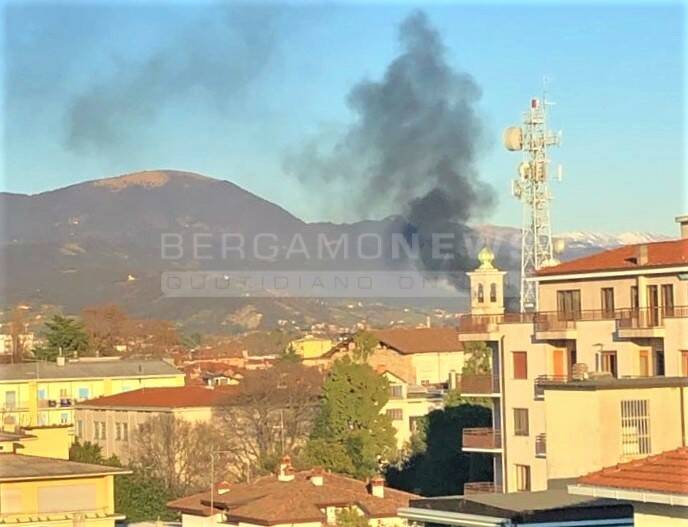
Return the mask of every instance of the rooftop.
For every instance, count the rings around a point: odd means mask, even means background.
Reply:
[[[599,471],[588,474],[578,479],[578,485],[659,493],[688,496],[688,448],[684,447],[679,449],[605,468]]]
[[[249,483],[223,484],[228,489],[226,493],[216,493],[214,497],[214,506],[216,511],[223,510],[231,522],[240,521],[262,525],[311,522],[326,523],[327,519],[322,509],[328,506],[341,506],[356,505],[370,518],[396,517],[398,508],[408,506],[409,500],[418,497],[412,494],[388,488],[384,488],[384,497],[373,496],[369,491],[366,483],[343,476],[324,472],[322,486],[316,486],[311,480],[314,471],[295,472],[293,481],[280,481],[276,475],[261,477]],[[210,516],[210,491],[171,501],[167,506],[172,509],[190,514]]]
[[[232,387],[224,387],[212,388],[194,385],[187,386],[143,388],[113,395],[105,396],[78,403],[77,407],[84,407],[139,408],[158,408],[162,409],[200,407],[208,407],[222,404],[226,398],[236,390]]]
[[[55,379],[90,378],[157,376],[184,375],[170,364],[162,360],[92,360],[67,361],[63,366],[53,362],[41,362],[0,365],[0,381],[10,381],[36,379],[50,380]]]
[[[372,333],[382,344],[403,354],[409,354],[433,352],[454,352],[463,350],[463,345],[459,340],[458,333],[456,329],[452,327],[432,327],[428,328],[396,328],[380,330],[373,330]]]
[[[131,472],[127,469],[115,467],[81,463],[59,459],[6,453],[0,455],[0,482],[42,479],[59,479],[80,476],[88,476],[118,474],[127,474]]]
[[[521,523],[560,521],[572,521],[584,519],[607,519],[633,517],[633,508],[628,505],[622,505],[611,500],[603,500],[582,496],[571,495],[562,489],[536,492],[496,493],[473,494],[468,496],[429,498],[411,500],[409,511],[401,511],[403,517],[414,518],[424,510],[440,513],[474,515],[506,519]]]
[[[680,266],[688,265],[688,238],[674,240],[640,244],[628,245],[568,261],[554,266],[542,268],[537,272],[537,276],[549,276],[594,272],[620,271]],[[640,263],[639,253],[644,245],[647,250],[647,262],[643,264]]]

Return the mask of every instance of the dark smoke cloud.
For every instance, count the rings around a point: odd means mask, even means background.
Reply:
[[[309,145],[302,154],[287,160],[286,168],[308,183],[347,183],[346,205],[355,207],[361,216],[391,212],[404,214],[407,222],[405,233],[418,233],[426,243],[433,232],[452,233],[460,238],[469,232],[465,222],[488,211],[495,204],[492,189],[478,179],[475,162],[484,144],[484,129],[476,108],[482,92],[473,77],[466,73],[454,70],[446,61],[446,51],[440,36],[422,12],[415,12],[400,25],[399,36],[402,52],[389,66],[380,82],[368,80],[359,83],[350,91],[347,103],[356,116],[355,121],[335,143],[331,151],[323,156],[317,143]],[[465,255],[456,254],[453,262],[431,262],[429,248],[422,256],[428,269],[466,268]]]
[[[400,204],[408,204],[407,214],[416,221],[433,220],[439,218],[464,222],[492,204],[493,195],[490,189],[477,179],[476,158],[484,144],[484,129],[476,108],[482,92],[470,74],[453,70],[446,61],[446,50],[437,31],[432,28],[424,14],[417,12],[408,17],[400,26],[399,37],[403,51],[388,67],[382,80],[359,82],[349,93],[348,104],[357,119],[325,156],[315,144],[309,145],[302,154],[287,160],[286,168],[308,182],[359,179],[363,184],[356,198],[356,205],[362,215],[380,212],[381,205],[392,204],[398,213]]]
[[[102,154],[135,150],[136,145],[141,143],[148,129],[154,127],[156,119],[170,103],[183,104],[184,97],[192,96],[194,100],[212,104],[216,110],[225,111],[263,71],[274,50],[274,23],[276,12],[270,8],[213,9],[207,19],[185,22],[168,36],[168,43],[143,60],[122,62],[112,74],[98,80],[73,99],[69,107],[65,143],[69,150]]]

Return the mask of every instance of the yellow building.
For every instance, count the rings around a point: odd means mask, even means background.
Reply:
[[[466,397],[489,397],[493,404],[493,427],[464,430],[463,451],[493,454],[495,479],[488,484],[497,491],[511,492],[547,490],[549,477],[548,458],[554,444],[555,429],[546,421],[545,408],[548,397],[558,397],[554,390],[546,389],[555,384],[568,384],[575,380],[636,377],[653,378],[688,376],[688,217],[680,219],[683,238],[669,241],[625,246],[541,269],[533,279],[538,282],[538,311],[529,313],[504,313],[503,273],[494,267],[490,251],[482,252],[480,268],[470,274],[472,311],[459,320],[459,338],[464,342],[486,342],[492,350],[492,372],[488,375],[463,375],[461,390]],[[555,411],[573,420],[585,418],[586,396],[579,394],[578,403]],[[595,428],[607,426],[609,434],[619,434],[619,428],[611,425],[620,419],[621,405],[615,405],[615,419],[593,423]],[[669,414],[658,404],[651,409],[658,419],[679,420],[680,414]],[[571,432],[570,440],[582,439],[579,432]],[[608,463],[622,462],[623,458],[617,458]]]
[[[114,509],[114,475],[130,473],[126,469],[67,461],[71,437],[71,426],[54,426],[50,427],[35,427],[14,431],[0,431],[0,525],[11,525],[19,527],[42,527],[49,525],[59,527],[114,527],[115,521],[124,519],[123,515],[116,513]]]
[[[328,338],[308,335],[299,339],[294,340],[289,343],[289,348],[294,350],[294,352],[304,359],[316,359],[321,357],[333,348],[333,341]]]
[[[77,402],[97,397],[129,391],[144,387],[179,386],[184,384],[184,374],[165,361],[155,360],[80,359],[73,361],[41,362],[0,365],[0,415],[3,424],[23,427],[72,424],[74,419],[74,406]]]
[[[418,429],[420,423],[430,412],[443,408],[446,390],[429,386],[420,386],[411,384],[399,376],[387,371],[383,373],[389,384],[389,400],[381,410],[391,418],[396,433],[397,445],[400,449],[409,442],[412,436]]]

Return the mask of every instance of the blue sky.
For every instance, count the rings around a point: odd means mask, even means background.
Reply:
[[[177,168],[229,180],[309,220],[351,221],[359,218],[347,204],[346,185],[310,185],[285,169],[285,159],[312,141],[341,136],[355,117],[347,104],[347,94],[361,79],[380,80],[388,64],[399,54],[398,26],[419,5],[289,3],[248,7],[237,4],[159,3],[95,3],[66,6],[47,4],[4,4],[3,191],[35,193],[79,182],[143,169]],[[549,77],[550,98],[556,102],[551,113],[552,128],[563,128],[563,146],[552,153],[553,161],[564,165],[564,182],[552,182],[554,231],[586,230],[614,232],[636,230],[675,233],[674,216],[688,211],[684,156],[684,8],[678,4],[570,4],[560,5],[503,3],[487,5],[445,3],[421,6],[447,46],[447,61],[456,69],[470,73],[483,90],[479,108],[489,142],[476,165],[481,179],[494,187],[499,204],[478,221],[518,226],[521,205],[510,196],[510,184],[520,157],[501,148],[502,128],[517,123],[531,96],[540,94],[543,74]],[[146,71],[163,70],[164,85],[150,85]],[[185,62],[178,74],[173,56]],[[116,125],[96,129],[92,121]],[[394,212],[382,207],[377,216]],[[113,101],[120,110],[106,110]]]

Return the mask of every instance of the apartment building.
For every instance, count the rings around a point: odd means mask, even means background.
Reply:
[[[17,426],[36,426],[74,424],[74,407],[77,402],[105,395],[115,394],[145,387],[168,386],[179,386],[184,384],[184,374],[165,361],[159,360],[121,360],[109,359],[82,359],[71,361],[41,362],[0,365],[0,415],[3,424]]]
[[[73,462],[67,460],[71,436],[65,426],[0,432],[0,524],[21,527],[41,527],[47,525],[59,527],[114,527],[116,521],[124,520],[124,516],[115,512],[114,503],[114,476],[131,473],[126,469]]]
[[[465,375],[461,381],[461,391],[465,396],[489,397],[493,403],[493,427],[486,429],[465,429],[463,439],[463,451],[493,453],[495,481],[469,485],[466,490],[494,490],[507,492],[545,490],[548,485],[548,453],[554,445],[546,419],[545,405],[554,385],[565,385],[576,379],[612,379],[686,376],[688,370],[688,215],[680,218],[682,238],[670,241],[625,246],[542,269],[534,279],[538,282],[538,311],[534,313],[509,313],[504,311],[503,287],[504,273],[494,267],[490,250],[481,251],[479,268],[469,274],[471,282],[471,313],[460,318],[459,337],[463,342],[484,341],[492,348],[492,372],[488,375]],[[587,411],[583,397],[558,411],[571,418]],[[616,418],[594,425],[610,427],[619,422],[622,407],[615,406]],[[620,438],[621,429],[610,429],[610,434]],[[672,414],[671,419],[677,419],[680,414]],[[659,402],[655,411],[662,411]]]
[[[446,390],[432,385],[426,386],[415,385],[389,371],[384,371],[383,376],[389,381],[389,399],[387,403],[382,409],[391,419],[396,432],[397,446],[401,448],[408,444],[414,434],[418,429],[423,418],[432,411],[443,408]]]
[[[276,474],[261,477],[249,482],[232,484],[224,482],[217,484],[213,490],[181,498],[168,503],[169,508],[182,514],[182,527],[211,527],[217,524],[238,527],[254,527],[270,525],[297,527],[315,527],[337,524],[337,515],[345,510],[350,510],[366,519],[371,527],[402,527],[407,525],[406,520],[399,517],[397,510],[406,506],[416,495],[385,487],[383,479],[378,477],[366,482],[316,469],[297,472],[292,468],[289,458],[284,457]]]
[[[380,343],[366,360],[374,368],[383,370],[390,369],[416,385],[446,385],[451,378],[461,373],[463,366],[463,347],[456,329],[452,327],[423,327],[419,328],[395,328],[369,331]],[[355,347],[354,340],[350,338],[340,343],[316,361],[304,361],[304,364],[318,365],[326,368],[339,357],[352,353]]]
[[[212,419],[214,409],[226,402],[235,390],[230,386],[222,386],[216,388],[192,385],[188,386],[161,387],[143,388],[118,394],[101,397],[77,403],[75,409],[75,435],[81,442],[88,441],[99,445],[105,458],[114,455],[125,463],[129,461],[130,453],[130,445],[137,441],[137,430],[150,418],[162,415],[168,415],[193,422],[207,422]]]

